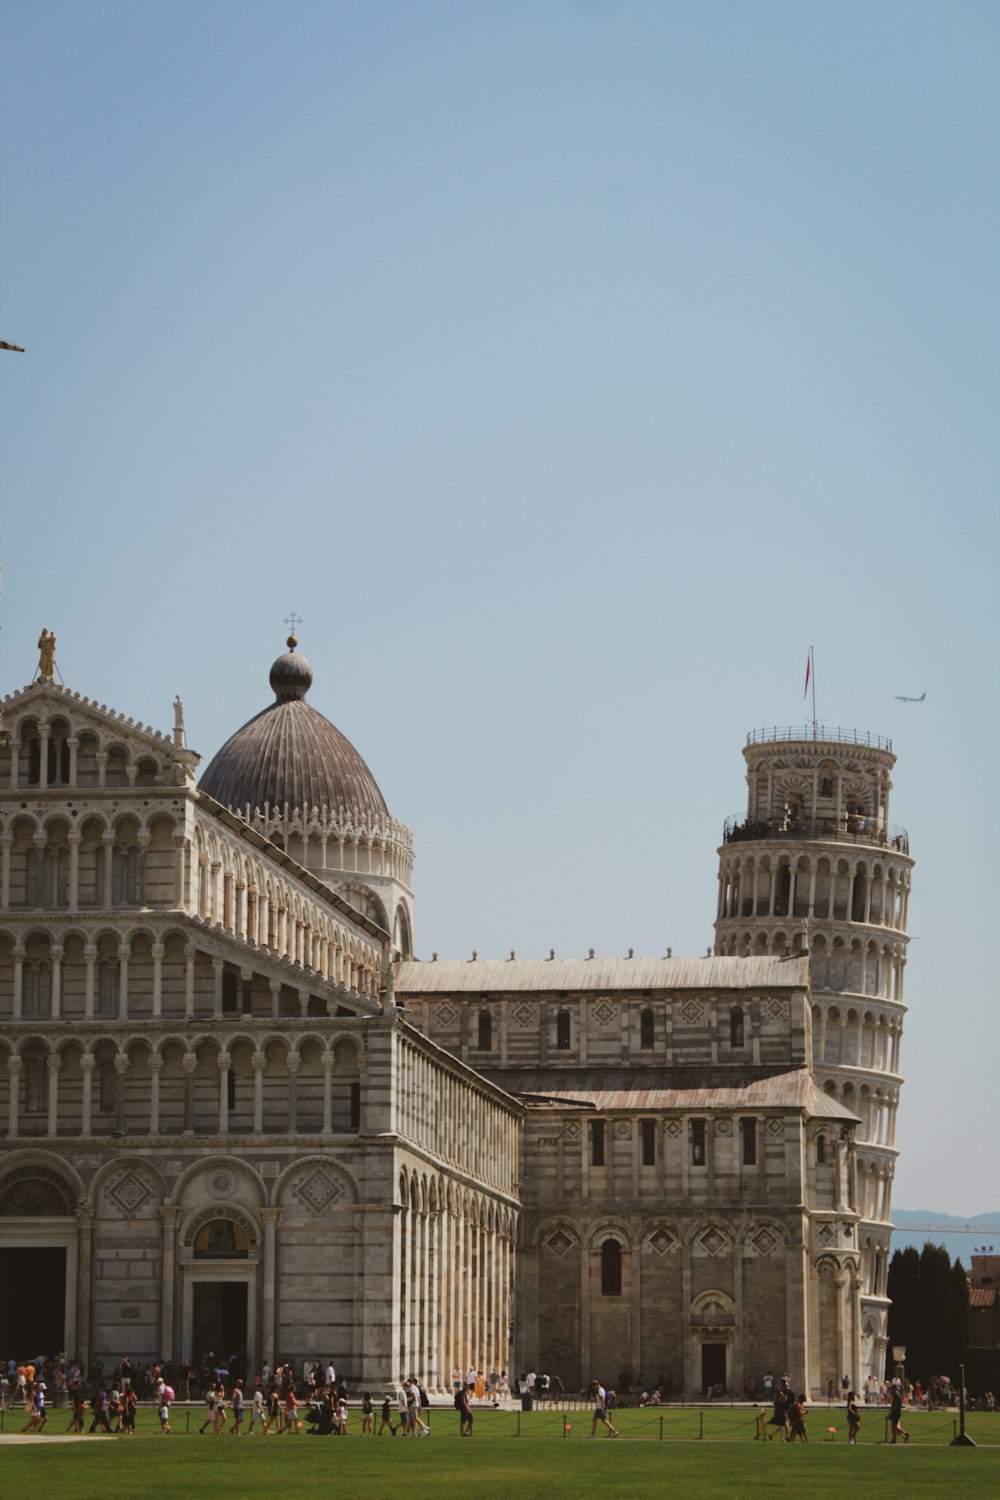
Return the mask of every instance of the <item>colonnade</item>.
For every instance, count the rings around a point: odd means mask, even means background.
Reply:
[[[401,1207],[399,1219],[399,1375],[417,1374],[429,1389],[450,1389],[452,1368],[507,1371],[512,1310],[511,1295],[514,1266],[515,1218],[512,1209],[484,1196],[404,1173],[400,1183]]]
[[[358,1133],[364,1114],[362,1070],[355,1041],[343,1037],[303,1038],[291,1044],[282,1036],[264,1035],[253,1038],[242,1035],[220,1039],[173,1036],[135,1041],[118,1050],[108,1038],[78,1037],[49,1052],[33,1039],[22,1051],[11,1051],[6,1058],[7,1139],[125,1134],[227,1134],[234,1130],[249,1134]],[[161,1080],[169,1086],[169,1098],[161,1097]],[[304,1095],[300,1089],[300,1073],[309,1086]],[[244,1086],[249,1080],[253,1097],[247,1095]],[[237,1078],[244,1097],[237,1099]],[[60,1088],[64,1073],[69,1086]]]

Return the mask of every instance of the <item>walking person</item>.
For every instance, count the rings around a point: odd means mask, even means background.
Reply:
[[[892,1443],[896,1444],[900,1436],[905,1444],[909,1441],[910,1434],[902,1428],[901,1423],[903,1403],[902,1389],[895,1383],[892,1388],[890,1407],[890,1422],[892,1430]]]
[[[237,1379],[233,1388],[231,1406],[233,1419],[230,1431],[232,1435],[237,1436],[241,1434],[242,1423],[244,1418],[244,1400],[243,1383],[241,1379]]]
[[[467,1388],[461,1386],[455,1396],[454,1401],[455,1406],[458,1411],[460,1420],[459,1433],[461,1437],[472,1436],[473,1422],[473,1412],[470,1402]]]
[[[206,1418],[198,1431],[200,1435],[204,1434],[206,1428],[211,1426],[214,1431],[215,1423],[215,1387],[210,1383],[206,1389],[206,1393],[204,1398],[207,1411]]]
[[[381,1420],[377,1435],[381,1435],[387,1425],[392,1436],[396,1436],[396,1428],[392,1425],[391,1418],[391,1402],[389,1397],[386,1397],[383,1402],[381,1412]]]
[[[791,1429],[788,1436],[788,1441],[793,1441],[797,1436],[803,1444],[808,1441],[805,1423],[805,1412],[806,1398],[805,1394],[801,1394],[794,1403],[791,1410]]]
[[[430,1427],[421,1418],[421,1403],[419,1387],[415,1379],[411,1377],[405,1384],[408,1426],[412,1435],[430,1435]]]
[[[373,1399],[370,1391],[363,1393],[362,1402],[362,1418],[361,1435],[375,1435],[374,1430]]]
[[[851,1390],[847,1394],[846,1411],[848,1426],[848,1439],[849,1445],[856,1445],[858,1432],[861,1420],[855,1392]]]
[[[608,1431],[608,1436],[615,1439],[620,1435],[607,1416],[608,1402],[607,1392],[596,1379],[591,1382],[591,1390],[594,1401],[591,1438],[596,1437],[596,1428],[598,1421],[602,1422]]]
[[[109,1436],[111,1431],[108,1415],[108,1394],[102,1383],[98,1389],[93,1402],[93,1417],[89,1431],[92,1435],[100,1425]]]

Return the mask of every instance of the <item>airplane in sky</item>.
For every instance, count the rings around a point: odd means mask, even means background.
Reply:
[[[897,701],[916,703],[920,703],[926,700],[926,691],[918,697],[910,697],[902,695],[895,695]]]

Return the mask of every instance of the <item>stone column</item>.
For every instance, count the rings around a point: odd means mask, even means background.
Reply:
[[[297,1088],[297,1083],[299,1062],[298,1058],[289,1057],[287,1066],[289,1074],[288,1085],[288,1105],[287,1128],[289,1134],[296,1134],[298,1129]]]
[[[88,943],[84,947],[85,967],[85,1001],[84,1018],[91,1021],[94,1017],[95,1001],[95,970],[97,950],[95,945]]]
[[[51,1001],[51,1016],[53,1020],[61,1019],[61,968],[64,951],[61,944],[55,943],[51,949],[52,971],[50,1003]]]
[[[262,1053],[254,1053],[251,1059],[254,1077],[253,1130],[258,1134],[263,1133],[263,1075],[266,1065],[266,1056]]]
[[[22,1018],[23,994],[23,967],[25,952],[24,947],[17,941],[13,949],[14,970],[13,975],[13,993],[12,1016],[15,1021]]]
[[[332,1133],[332,1083],[333,1053],[325,1050],[321,1056],[321,1060],[323,1071],[323,1113],[322,1132],[327,1135]]]
[[[105,836],[103,840],[104,861],[103,878],[103,887],[101,895],[101,906],[106,911],[112,908],[112,882],[114,841],[113,836]]]
[[[194,1134],[194,1075],[197,1065],[197,1060],[194,1054],[188,1053],[182,1057],[182,1067],[185,1076],[184,1119],[183,1134]]]
[[[165,1361],[170,1361],[175,1357],[173,1348],[176,1268],[176,1240],[177,1226],[181,1213],[181,1208],[172,1205],[160,1206],[159,1212],[161,1220],[161,1296],[159,1352]]]
[[[82,1109],[81,1132],[82,1136],[89,1136],[92,1132],[92,1087],[93,1077],[96,1061],[93,1055],[86,1053],[81,1056],[82,1084]]]
[[[160,1018],[162,1014],[162,965],[165,952],[165,945],[161,942],[154,942],[151,948],[153,967],[152,1014],[154,1018]]]
[[[19,1081],[22,1068],[22,1059],[18,1056],[12,1053],[8,1058],[7,1064],[9,1080],[8,1138],[17,1138],[18,1132]]]
[[[195,961],[196,949],[191,943],[185,946],[186,965],[185,982],[185,1019],[193,1019],[195,1012]]]
[[[224,968],[224,962],[219,959],[214,959],[212,963],[214,978],[213,1013],[214,1018],[222,1017],[223,1005],[222,984]]]
[[[282,1209],[270,1207],[261,1209],[263,1229],[262,1288],[262,1363],[266,1362],[273,1369],[275,1363],[277,1319],[276,1236],[276,1229],[281,1223]]]
[[[11,834],[5,833],[0,838],[0,909],[8,910],[10,905],[10,856],[13,839]],[[15,752],[12,746],[12,757]]]
[[[46,724],[41,724],[39,728],[40,750],[39,787],[44,788],[49,787],[49,763],[50,727]]]
[[[125,1078],[130,1063],[127,1055],[120,1053],[114,1057],[114,1065],[116,1077],[115,1099],[116,1103],[116,1131],[124,1133],[126,1128],[125,1103]]]
[[[159,1135],[159,1100],[160,1078],[163,1065],[163,1057],[155,1053],[150,1055],[149,1061],[150,1079],[150,1099],[149,1132],[152,1137]]]
[[[272,1018],[278,1019],[280,1011],[280,993],[281,985],[280,981],[272,980],[269,983],[272,1000]]]
[[[92,1267],[93,1209],[89,1203],[81,1201],[74,1211],[78,1226],[77,1345],[75,1355],[85,1371],[89,1365],[91,1352]]]
[[[51,1056],[47,1059],[48,1083],[48,1101],[47,1132],[48,1136],[56,1136],[58,1132],[58,1080],[61,1067],[61,1059],[56,1056]]]
[[[175,905],[182,908],[186,906],[185,889],[186,840],[183,835],[174,835],[173,840],[175,848]]]
[[[68,834],[69,854],[68,907],[72,912],[79,908],[79,858],[82,835],[77,831],[72,831]]]
[[[219,1081],[219,1135],[226,1135],[228,1131],[228,1083],[231,1060],[229,1054],[225,1052],[221,1052],[218,1057]]]
[[[128,978],[129,946],[127,940],[122,940],[119,945],[119,984],[118,1007],[118,1019],[123,1020],[128,1020]]]

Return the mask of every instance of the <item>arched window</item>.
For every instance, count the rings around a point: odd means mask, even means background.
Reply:
[[[27,1112],[42,1112],[45,1107],[45,1075],[42,1061],[34,1056],[26,1060],[25,1067],[25,1108]]]
[[[68,865],[68,851],[64,848],[55,848],[49,847],[42,852],[42,883],[41,904],[47,907],[68,905],[67,885]]]
[[[116,1106],[116,1072],[113,1060],[106,1060],[100,1063],[99,1074],[99,1110],[106,1113],[114,1111]]]
[[[556,1018],[556,1047],[560,1050],[568,1050],[571,1044],[570,1013],[566,1010],[560,1010]]]
[[[653,1050],[655,1037],[655,1021],[653,1009],[646,1008],[641,1011],[640,1018],[640,1049],[645,1050]]]
[[[752,1118],[743,1118],[740,1122],[740,1130],[742,1153],[742,1165],[757,1165],[757,1138],[756,1121]]]
[[[114,1014],[116,1007],[117,973],[117,965],[105,959],[98,966],[97,1007],[97,1013],[102,1016],[109,1016]]]
[[[222,976],[222,1008],[224,1012],[233,1012],[237,1010],[237,999],[238,991],[236,974],[231,971],[225,971]]]
[[[818,1135],[816,1139],[816,1161],[817,1165],[824,1164],[826,1157],[826,1143],[824,1135]]]
[[[483,1010],[478,1013],[478,1026],[477,1049],[481,1051],[489,1051],[492,1047],[492,1017],[488,1011]]]
[[[730,1012],[730,1046],[734,1048],[741,1048],[745,1045],[744,1038],[744,1014],[742,1008],[738,1006],[732,1008]]]
[[[138,851],[134,848],[116,845],[112,854],[112,902],[116,905],[131,905],[138,903]]]
[[[47,1017],[51,1011],[51,985],[52,975],[51,966],[44,962],[27,966],[23,972],[22,989],[22,1014],[26,1016]]]
[[[620,1242],[610,1237],[601,1244],[601,1295],[606,1296],[620,1296],[622,1292],[622,1255]]]

